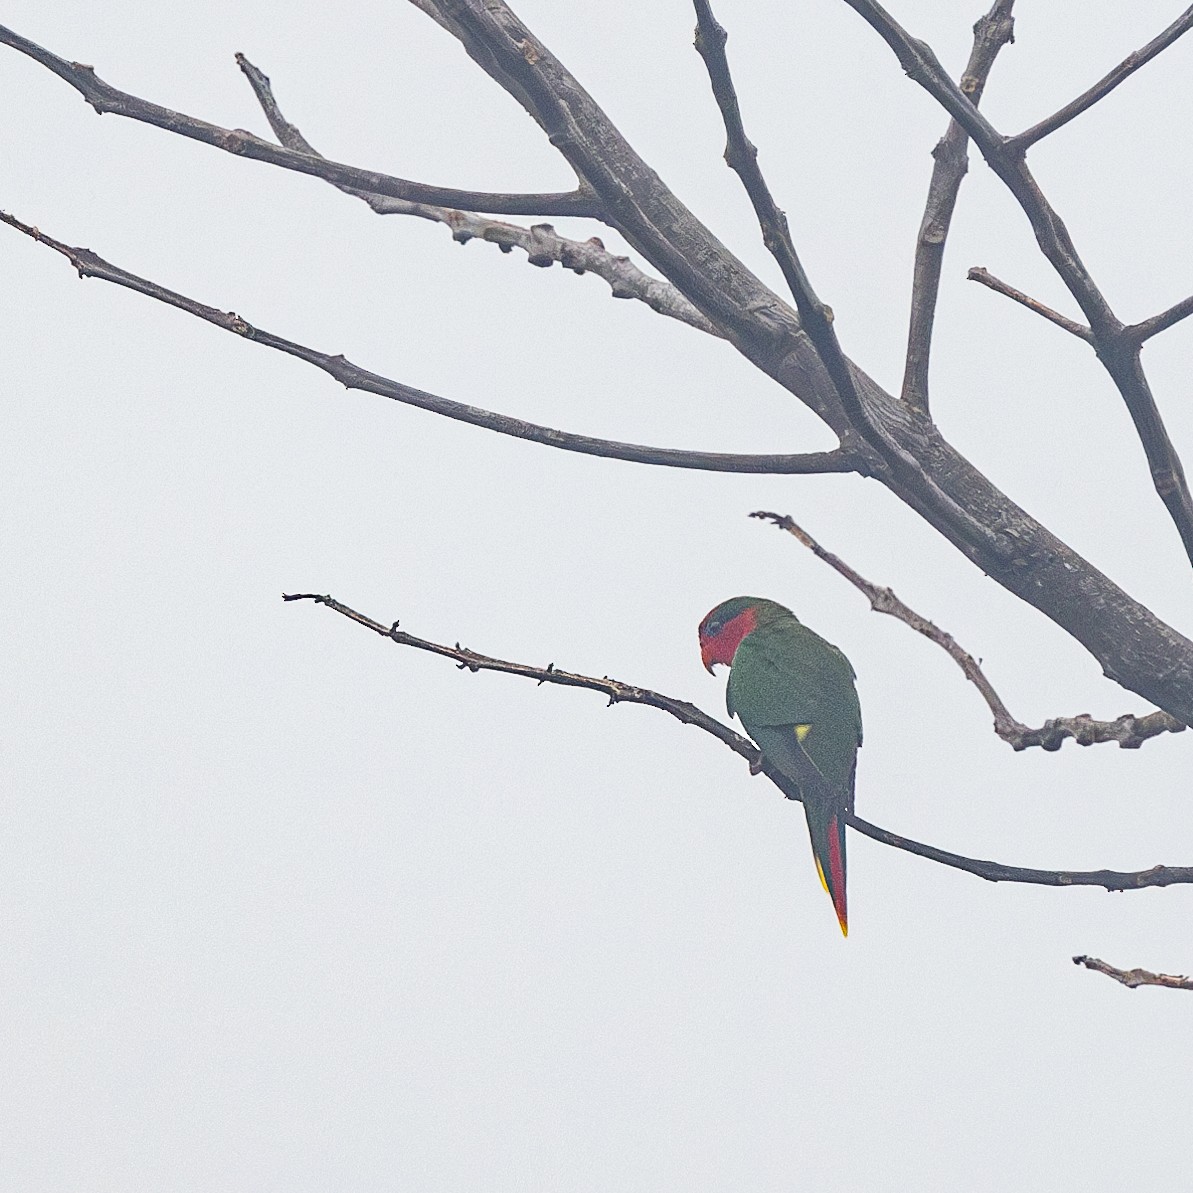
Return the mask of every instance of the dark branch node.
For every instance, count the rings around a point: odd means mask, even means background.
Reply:
[[[1193,990],[1193,980],[1183,975],[1158,974],[1138,968],[1130,970],[1119,969],[1097,958],[1085,955],[1079,955],[1072,958],[1073,963],[1103,974],[1132,989],[1147,985],[1186,990]]]

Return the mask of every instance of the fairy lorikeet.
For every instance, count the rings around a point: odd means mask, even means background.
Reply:
[[[699,633],[702,661],[711,674],[716,663],[730,665],[726,701],[729,714],[736,715],[779,777],[784,793],[803,802],[818,874],[832,899],[843,934],[847,934],[845,812],[852,811],[856,755],[862,740],[861,716],[852,667],[844,653],[801,623],[787,608],[764,598],[735,597],[717,606],[700,622]]]

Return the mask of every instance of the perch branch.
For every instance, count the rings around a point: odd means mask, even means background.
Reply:
[[[543,268],[557,262],[577,274],[591,273],[608,282],[614,298],[637,299],[659,313],[683,322],[708,334],[720,337],[724,335],[671,284],[648,276],[627,257],[609,252],[598,237],[580,241],[559,235],[549,224],[536,224],[529,228],[483,217],[469,211],[406,200],[335,183],[339,190],[365,201],[376,214],[403,214],[446,225],[457,243],[465,244],[474,239],[495,244],[506,254],[516,247],[525,251],[530,264]],[[320,157],[298,128],[285,119],[276,100],[269,78],[240,52],[235,57],[278,140],[288,149]]]
[[[845,0],[890,46],[906,73],[929,93],[962,125],[995,173],[1012,193],[1031,225],[1040,249],[1085,313],[1091,332],[1090,342],[1129,410],[1145,453],[1153,483],[1178,532],[1189,559],[1193,562],[1193,501],[1179,456],[1169,437],[1140,362],[1140,348],[1108,304],[1082,260],[1063,221],[1045,197],[1026,164],[1024,152],[1000,134],[949,77],[928,44],[912,37],[876,0]]]
[[[866,596],[873,610],[897,618],[945,650],[979,691],[993,715],[995,732],[1017,752],[1036,745],[1053,752],[1069,737],[1086,746],[1115,740],[1122,748],[1137,748],[1146,740],[1165,732],[1181,733],[1187,726],[1161,710],[1139,717],[1127,714],[1109,722],[1093,720],[1088,714],[1047,720],[1040,728],[1031,728],[1013,718],[975,659],[958,644],[952,636],[910,608],[888,588],[873,584],[837,556],[828,551],[788,516],[758,510],[751,517],[770,522],[794,537]]]
[[[981,284],[1013,300],[1088,343],[1092,341],[1092,334],[1089,328],[1070,319],[991,274],[983,267],[972,267],[967,274],[967,279]]]
[[[1090,108],[1131,75],[1179,38],[1193,26],[1193,7],[1190,7],[1167,28],[1147,45],[1133,52],[1105,76],[1085,92],[1050,116],[1021,133],[1009,138],[1009,145],[1017,152],[1022,152]]]
[[[310,593],[283,594],[283,602],[312,601],[325,606],[361,626],[396,643],[452,659],[459,669],[474,672],[493,671],[536,680],[540,684],[555,684],[594,690],[606,696],[610,705],[624,702],[654,707],[717,738],[749,763],[752,771],[767,773],[786,795],[788,791],[772,773],[754,744],[691,703],[607,677],[598,678],[557,669],[553,664],[539,667],[489,657],[459,645],[449,646],[422,639],[399,629],[398,621],[387,626],[325,595]],[[1097,886],[1116,891],[1193,883],[1193,867],[1157,866],[1142,872],[1040,870],[969,858],[906,838],[849,813],[846,817],[848,825],[876,841],[995,882],[1002,881],[1052,886]]]
[[[916,246],[905,371],[901,391],[901,399],[927,414],[929,407],[929,370],[931,343],[946,241],[961,184],[968,169],[968,134],[954,118],[933,151],[934,164],[928,194]],[[991,9],[975,23],[973,47],[959,86],[977,107],[996,57],[1003,46],[1013,41],[1012,0],[996,0]]]
[[[1185,990],[1193,990],[1193,979],[1182,975],[1157,974],[1138,968],[1130,970],[1119,969],[1099,959],[1085,955],[1072,957],[1073,963],[1112,978],[1129,988],[1136,988],[1140,986],[1157,986]]]
[[[536,194],[483,192],[433,186],[336,162],[311,153],[294,151],[241,129],[227,129],[153,103],[120,90],[100,79],[92,66],[67,61],[0,24],[0,44],[6,44],[40,63],[75,88],[98,114],[111,113],[137,120],[237,155],[317,177],[332,183],[415,202],[439,204],[496,214],[570,216],[602,219],[602,208],[583,186],[569,192]]]
[[[280,337],[252,325],[233,312],[220,311],[112,265],[89,250],[67,246],[2,211],[0,220],[68,259],[82,277],[93,277],[125,287],[188,313],[223,330],[303,360],[329,374],[347,388],[365,391],[506,435],[580,453],[655,465],[723,472],[798,474],[856,471],[863,466],[859,458],[846,450],[788,455],[761,455],[703,452],[647,446],[594,438],[546,427],[434,395],[364,370],[341,355],[330,355]]]

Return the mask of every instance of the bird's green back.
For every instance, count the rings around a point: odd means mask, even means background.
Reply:
[[[736,714],[756,742],[760,735],[773,739],[775,735],[767,730],[805,725],[812,727],[802,739],[804,749],[830,783],[850,783],[856,751],[862,740],[861,716],[852,667],[842,652],[784,610],[784,616],[769,617],[742,641],[734,657],[727,687],[727,706],[731,715]]]

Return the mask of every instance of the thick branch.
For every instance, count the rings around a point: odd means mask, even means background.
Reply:
[[[1157,37],[1140,49],[1133,52],[1105,76],[1085,92],[1050,116],[1008,140],[1015,150],[1021,152],[1070,121],[1103,98],[1128,77],[1174,42],[1193,26],[1193,7],[1190,7]]]
[[[582,180],[594,190],[623,237],[725,333],[744,356],[805,403],[843,437],[851,428],[838,396],[792,310],[727,250],[643,161],[570,72],[501,0],[415,0],[418,6],[457,38],[478,65],[519,101],[548,134]],[[872,419],[955,504],[943,506],[924,500],[919,486],[906,486],[871,448],[866,450],[874,475],[996,581],[1048,615],[1096,656],[1107,675],[1185,721],[1193,720],[1193,644],[1129,596],[1002,494],[946,441],[931,421],[889,394],[853,366],[860,397]],[[992,541],[977,542],[976,526],[995,532]],[[959,91],[960,112],[976,112]]]
[[[1162,710],[1139,718],[1127,713],[1112,722],[1093,721],[1086,713],[1076,717],[1051,719],[1038,729],[1033,729],[1014,719],[975,659],[958,644],[952,636],[909,607],[888,588],[873,584],[833,553],[829,552],[788,516],[758,510],[751,517],[771,522],[794,537],[866,596],[873,610],[897,618],[945,650],[979,691],[993,715],[995,732],[1018,752],[1033,745],[1054,752],[1069,737],[1086,746],[1115,740],[1123,748],[1138,748],[1145,740],[1165,732],[1180,733],[1187,727]]]
[[[1193,979],[1182,975],[1157,974],[1141,969],[1123,970],[1110,965],[1100,959],[1084,955],[1072,957],[1074,963],[1112,978],[1129,988],[1136,988],[1140,986],[1157,986],[1185,990],[1193,990]]]
[[[797,474],[856,471],[863,465],[857,456],[844,450],[792,455],[760,455],[690,451],[610,441],[554,429],[443,398],[364,370],[340,355],[330,355],[280,337],[252,325],[234,313],[215,309],[112,265],[89,250],[67,246],[2,211],[0,220],[66,257],[82,277],[94,277],[125,287],[181,310],[233,334],[296,357],[328,373],[347,388],[365,391],[506,435],[580,453],[656,465],[721,472]]]
[[[840,436],[850,432],[850,424],[821,367],[813,378],[802,375],[813,346],[800,329],[796,312],[726,249],[637,154],[582,86],[501,0],[411,0],[458,40],[477,64],[525,108],[600,201],[611,222],[636,250],[673,284],[755,365],[799,397]]]
[[[416,0],[418,6],[461,42],[474,60],[534,116],[628,242],[713,322],[749,361],[816,412],[841,436],[850,428],[837,396],[793,310],[725,248],[632,149],[596,103],[545,46],[498,0]],[[1090,651],[1108,676],[1186,721],[1193,720],[1193,644],[1130,596],[1003,494],[942,437],[937,427],[853,367],[859,394],[873,421],[911,456],[930,482],[949,495],[955,506],[933,505],[892,476],[877,453],[862,445],[863,465],[996,582],[1043,612]],[[989,527],[995,537],[986,543],[976,542],[973,526]]]
[[[1155,489],[1168,510],[1189,558],[1193,562],[1193,503],[1180,458],[1170,440],[1139,360],[1139,347],[1112,310],[1081,259],[1062,220],[1045,197],[1028,168],[1022,149],[1002,136],[949,78],[929,45],[912,37],[874,0],[844,0],[878,32],[893,50],[906,73],[926,90],[964,127],[986,160],[1014,196],[1030,222],[1041,250],[1079,304],[1089,323],[1094,348],[1128,408],[1146,455]]]
[[[901,398],[925,413],[929,407],[929,363],[932,336],[946,241],[961,184],[968,169],[968,134],[956,120],[951,120],[948,129],[933,151],[934,165],[925,209],[918,236],[914,266],[906,363]],[[996,0],[991,9],[974,26],[974,45],[959,85],[977,107],[995,59],[1003,46],[1013,41],[1012,0]]]
[[[967,274],[967,279],[977,282],[1017,302],[1089,344],[1092,340],[1092,334],[1089,328],[1070,319],[991,274],[983,267],[972,267]]]
[[[0,44],[6,44],[42,64],[76,89],[98,114],[112,113],[147,123],[243,157],[261,161],[323,179],[331,183],[416,202],[444,205],[497,214],[571,216],[602,219],[600,206],[583,187],[569,192],[536,194],[483,192],[432,186],[336,162],[311,153],[298,152],[264,140],[245,130],[227,129],[153,103],[120,90],[98,78],[92,66],[67,61],[0,24]]]
[[[789,788],[761,757],[755,744],[688,702],[606,677],[598,678],[560,670],[553,665],[538,667],[490,657],[460,646],[448,646],[421,639],[400,630],[398,621],[388,627],[324,594],[283,594],[283,601],[312,600],[391,641],[452,659],[460,670],[501,672],[535,680],[540,684],[553,684],[590,689],[606,696],[610,705],[623,702],[654,707],[717,738],[750,763],[751,771],[767,773],[789,799]],[[1143,872],[1038,870],[965,857],[915,841],[872,824],[850,813],[846,818],[851,827],[877,841],[945,865],[972,873],[989,881],[1002,881],[1061,887],[1084,885],[1119,891],[1193,883],[1193,867],[1157,866]]]
[[[451,230],[453,239],[462,245],[475,238],[495,244],[506,254],[516,247],[525,251],[530,264],[543,268],[557,262],[577,274],[592,273],[609,283],[614,298],[636,299],[661,314],[674,318],[718,338],[723,334],[674,287],[643,272],[628,257],[611,253],[596,236],[582,242],[559,235],[550,224],[536,224],[529,228],[494,220],[469,211],[400,199],[336,183],[339,190],[365,201],[376,214],[402,214],[444,224]],[[285,119],[276,100],[268,77],[241,53],[235,56],[276,136],[287,149],[320,157],[298,128]]]

